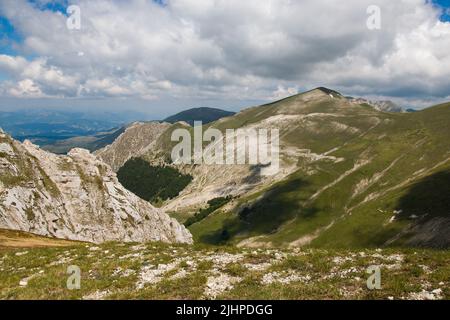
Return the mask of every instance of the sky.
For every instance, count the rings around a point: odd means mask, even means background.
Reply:
[[[275,100],[320,86],[326,86],[347,95],[391,100],[405,107],[422,108],[450,100],[450,0],[301,0],[95,0],[0,0],[0,110],[27,108],[55,108],[71,110],[88,110],[138,111],[157,119],[191,107],[217,107],[236,111],[242,108]],[[71,4],[80,8],[80,29],[69,29],[66,22],[72,14],[66,11]],[[373,12],[367,9],[372,5],[379,7],[379,28],[368,28],[367,21],[373,18]]]

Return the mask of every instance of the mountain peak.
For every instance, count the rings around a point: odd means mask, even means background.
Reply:
[[[337,91],[324,87],[318,87],[312,90],[313,91],[318,90],[323,92],[324,93],[328,95],[338,96],[342,96],[342,94]]]

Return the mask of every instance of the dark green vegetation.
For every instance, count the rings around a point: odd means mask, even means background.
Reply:
[[[215,121],[222,118],[227,117],[234,115],[234,112],[231,112],[219,109],[202,107],[203,108],[195,108],[183,111],[179,113],[169,117],[164,120],[165,122],[174,123],[181,121],[187,122],[192,126],[194,125],[194,121],[201,121],[205,124]]]
[[[0,249],[0,299],[245,299],[431,299],[449,299],[450,253],[446,251],[394,249],[370,250],[275,249],[251,250],[225,247],[214,250],[205,247],[181,245],[168,245],[159,243],[139,244],[106,243],[101,245],[81,244],[56,248],[44,248]],[[369,276],[366,271],[370,265],[381,265],[381,290],[367,290],[366,281]],[[68,266],[78,266],[81,272],[80,289],[71,290],[67,289]],[[211,282],[218,278],[218,272],[222,278],[222,282],[228,281],[228,288],[211,290]]]
[[[231,196],[227,196],[229,197],[224,197],[216,198],[212,199],[207,202],[207,207],[201,209],[191,217],[188,218],[184,223],[185,226],[188,227],[195,223],[196,223],[202,220],[215,211],[223,206],[229,202],[232,198]]]
[[[140,158],[134,158],[127,161],[124,166],[119,169],[117,176],[120,183],[126,188],[141,198],[148,201],[155,203],[176,197],[191,181],[192,177],[189,175],[184,175],[174,168],[167,166],[162,167],[158,166],[152,166],[146,161]]]

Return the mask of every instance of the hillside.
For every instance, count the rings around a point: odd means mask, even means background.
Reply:
[[[450,132],[445,128],[450,119],[450,109],[448,104],[413,114],[400,114],[382,113],[356,105],[349,105],[344,99],[328,96],[314,91],[270,105],[249,110],[232,120],[236,122],[251,121],[265,123],[276,117],[284,122],[276,124],[282,131],[282,147],[294,156],[284,154],[284,163],[298,161],[289,176],[260,192],[252,192],[242,197],[230,212],[217,214],[190,228],[200,241],[216,243],[222,241],[221,236],[225,230],[233,242],[243,245],[267,246],[282,244],[293,246],[311,245],[322,247],[359,247],[401,244],[440,247],[448,247],[450,242],[447,188],[449,184],[446,178],[449,167],[450,153]],[[414,200],[418,190],[425,190],[420,201]],[[220,128],[228,127],[231,123],[219,123]],[[441,187],[429,189],[430,185],[438,185]]]
[[[231,116],[235,114],[234,112],[227,111],[219,109],[213,108],[202,107],[200,108],[194,108],[183,111],[167,118],[162,121],[170,123],[185,122],[192,126],[194,125],[194,121],[201,121],[205,124],[215,121],[222,118]]]
[[[118,171],[129,159],[139,156],[152,148],[153,144],[171,125],[167,123],[151,122],[135,122],[127,127],[112,143],[99,150],[95,151],[95,155],[109,165],[114,171]]]
[[[333,90],[320,88],[265,105],[246,109],[231,117],[224,118],[204,126],[217,128],[223,131],[232,128],[276,128],[280,130],[280,171],[274,176],[260,176],[260,168],[247,165],[174,165],[180,172],[193,176],[193,180],[176,198],[165,203],[164,209],[183,222],[212,199],[232,195],[236,199],[189,227],[196,241],[215,244],[229,243],[244,246],[266,246],[369,247],[391,245],[449,247],[450,242],[447,189],[450,154],[450,133],[447,128],[450,120],[450,106],[446,104],[413,113],[400,113],[382,112],[365,104],[354,103]],[[151,163],[171,165],[167,160],[173,145],[169,140],[174,126],[169,128],[152,142],[142,157]],[[423,195],[419,204],[416,194]]]
[[[255,299],[285,299],[302,300],[321,299],[434,300],[450,298],[450,288],[448,284],[450,260],[449,251],[419,250],[400,250],[384,249],[366,250],[270,249],[253,250],[233,248],[210,248],[182,245],[168,245],[157,243],[143,245],[114,243],[98,245],[85,244],[68,247],[0,250],[0,287],[0,299],[155,299],[159,300],[224,299],[240,300]],[[369,265],[379,265],[382,269],[381,290],[368,290],[366,283],[368,275],[366,271]],[[82,273],[80,290],[66,289],[67,269],[69,265],[77,265]]]
[[[21,231],[0,229],[0,250],[10,249],[25,248],[33,248],[56,247],[67,247],[82,244],[82,242],[71,241],[41,236]]]
[[[82,149],[74,149],[66,156],[59,156],[40,149],[28,141],[21,143],[1,132],[0,137],[0,228],[25,231],[40,235],[73,240],[100,242],[115,240],[120,241],[145,241],[192,242],[190,233],[183,227],[160,210],[153,207],[147,202],[138,198],[118,183],[115,173],[109,167],[87,151]]]

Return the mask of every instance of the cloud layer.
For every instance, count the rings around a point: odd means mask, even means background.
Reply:
[[[167,97],[187,99],[263,100],[279,98],[307,88],[324,85],[355,95],[389,97],[411,105],[450,99],[450,24],[439,21],[440,11],[422,0],[378,0],[377,4],[381,10],[381,30],[369,30],[366,25],[368,17],[367,8],[374,1],[354,0],[339,1],[295,0],[168,0],[162,4],[147,0],[116,1],[102,0],[91,1],[87,0],[72,1],[81,8],[81,30],[69,30],[66,25],[67,15],[44,8],[46,1],[5,0],[0,2],[0,15],[8,19],[23,40],[16,44],[17,55],[0,54],[0,72],[7,75],[0,83],[0,95],[6,97],[31,98],[47,97],[68,98],[137,98],[163,101]]]

